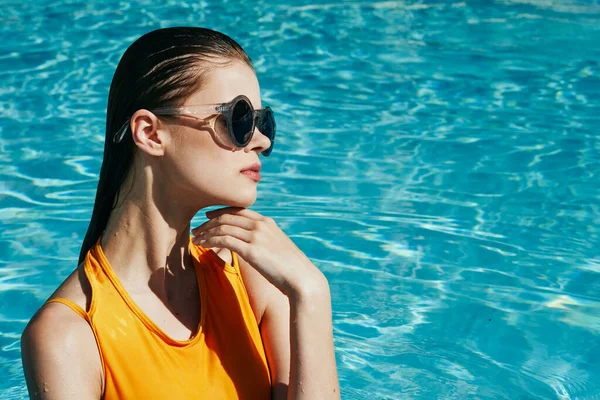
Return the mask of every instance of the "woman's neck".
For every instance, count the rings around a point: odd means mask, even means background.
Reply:
[[[190,277],[194,275],[192,261],[189,248],[190,221],[193,215],[186,215],[179,212],[171,213],[159,210],[155,203],[144,201],[126,200],[111,212],[112,213],[102,237],[101,246],[114,271],[129,291],[146,291],[152,281],[151,288],[158,296],[168,300],[184,286],[189,283]],[[166,215],[171,216],[170,220],[165,219]]]

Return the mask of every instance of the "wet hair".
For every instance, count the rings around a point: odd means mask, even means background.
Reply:
[[[227,35],[210,29],[190,27],[172,27],[153,31],[144,35],[131,44],[122,57],[113,76],[108,99],[104,155],[91,220],[80,251],[79,264],[83,261],[87,253],[98,240],[106,228],[111,213],[118,201],[118,194],[132,165],[135,147],[129,127],[121,142],[113,143],[113,136],[137,110],[181,106],[190,96],[201,88],[208,72],[212,69],[227,66],[237,62],[244,63],[252,68],[251,60],[239,44]]]

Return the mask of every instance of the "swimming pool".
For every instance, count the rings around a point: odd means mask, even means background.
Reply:
[[[167,2],[67,1],[36,0],[24,2],[8,0],[0,12],[0,219],[0,399],[25,399],[18,338],[28,319],[76,264],[79,247],[88,224],[103,150],[105,105],[114,67],[129,42],[155,27],[198,25],[224,31],[242,44],[254,60],[263,92],[263,100],[277,111],[279,132],[276,151],[264,163],[256,210],[273,217],[329,278],[333,297],[335,341],[343,399],[430,399],[435,398],[600,399],[600,237],[600,141],[600,6],[598,2],[502,1],[437,2],[421,1],[343,2],[283,1]]]

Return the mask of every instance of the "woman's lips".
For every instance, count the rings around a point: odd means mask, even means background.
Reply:
[[[257,182],[260,181],[261,177],[260,173],[258,171],[252,170],[245,170],[240,173]]]
[[[257,182],[261,180],[261,176],[259,172],[261,168],[261,164],[257,162],[247,167],[240,172],[245,175],[249,178]]]

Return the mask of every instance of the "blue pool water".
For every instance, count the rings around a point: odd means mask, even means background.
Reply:
[[[343,399],[600,399],[600,141],[600,6],[597,1],[347,1],[284,0],[247,2],[115,1],[4,0],[0,12],[0,356],[0,399],[26,398],[18,339],[28,319],[76,264],[80,244],[88,224],[103,150],[105,109],[110,79],[120,56],[130,42],[152,28],[195,24],[221,30],[241,42],[255,62],[265,101],[277,110],[279,135],[275,153],[266,160],[256,210],[275,219],[328,277],[333,295],[335,344]]]

